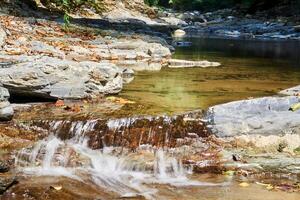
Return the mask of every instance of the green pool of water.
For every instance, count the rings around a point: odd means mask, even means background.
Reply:
[[[144,114],[151,114],[166,113],[170,114],[198,109],[206,109],[210,106],[227,102],[255,97],[269,96],[274,95],[280,90],[300,84],[300,43],[293,41],[284,42],[266,41],[254,41],[211,39],[188,39],[194,44],[190,47],[178,47],[173,57],[178,59],[195,60],[207,60],[220,62],[223,66],[215,68],[194,68],[176,69],[164,68],[160,71],[154,72],[145,71],[136,73],[135,80],[126,86],[120,96],[137,102],[145,107]]]

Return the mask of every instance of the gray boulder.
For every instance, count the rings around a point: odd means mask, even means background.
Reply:
[[[97,96],[101,94],[115,94],[121,91],[122,87],[122,70],[113,64],[105,62],[101,63],[85,61],[86,62],[77,62],[65,60],[44,56],[44,57],[34,59],[22,58],[15,64],[0,69],[0,83],[12,93],[17,94],[21,96],[34,97],[70,99],[78,99]]]
[[[300,98],[293,96],[288,97],[269,97],[238,101],[211,107],[208,111],[207,119],[209,122],[212,132],[221,137],[227,137],[248,134],[271,135],[288,134],[286,133],[295,134],[300,134],[300,110],[294,111],[296,112],[289,111],[290,106],[300,102]]]
[[[8,90],[0,86],[0,121],[8,121],[12,119],[14,113],[13,109],[8,100],[10,96]]]

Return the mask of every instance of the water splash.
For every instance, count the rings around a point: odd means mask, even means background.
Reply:
[[[80,122],[72,123],[69,132],[74,136],[70,139],[66,140],[59,139],[56,135],[62,126],[62,120],[51,124],[50,130],[57,130],[46,139],[39,141],[34,147],[21,150],[16,157],[16,165],[20,171],[28,175],[43,176],[63,176],[79,180],[85,182],[91,182],[126,197],[133,196],[142,195],[148,199],[153,199],[157,190],[150,188],[154,184],[167,184],[177,186],[197,185],[216,186],[217,184],[206,183],[189,180],[187,176],[191,171],[183,166],[180,160],[168,156],[161,148],[157,149],[150,147],[146,150],[141,146],[140,150],[145,153],[140,154],[138,148],[136,153],[122,152],[118,151],[118,147],[104,147],[103,149],[93,150],[87,145],[89,139],[85,134],[95,128],[96,121]],[[115,128],[120,124],[129,124],[123,120],[122,122],[111,122],[111,128]]]

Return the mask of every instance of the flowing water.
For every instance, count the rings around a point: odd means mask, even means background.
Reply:
[[[193,45],[190,47],[177,47],[174,57],[180,59],[205,60],[221,62],[222,66],[215,68],[207,68],[173,69],[165,68],[157,72],[137,72],[134,81],[126,86],[121,95],[126,98],[132,99],[148,106],[145,113],[173,113],[198,109],[205,109],[210,106],[222,103],[254,97],[268,96],[276,94],[280,90],[300,84],[300,42],[294,41],[248,41],[234,40],[212,39],[201,39],[190,39]]]
[[[178,199],[232,200],[249,199],[253,200],[266,199],[279,200],[284,199],[295,200],[300,198],[298,193],[288,193],[280,191],[269,191],[251,180],[249,187],[241,188],[238,183],[245,181],[245,177],[206,174],[193,174],[193,166],[190,162],[184,162],[178,152],[192,156],[187,149],[196,148],[199,152],[195,151],[196,156],[203,154],[209,159],[199,164],[205,167],[213,155],[201,150],[210,148],[208,144],[200,144],[196,147],[189,145],[195,141],[200,141],[209,135],[201,118],[202,112],[197,114],[171,117],[156,117],[109,119],[98,119],[74,120],[64,119],[50,120],[42,119],[34,124],[49,131],[48,136],[31,147],[23,149],[15,154],[15,164],[19,175],[24,179],[2,198],[7,199],[117,199],[121,198],[136,199]],[[174,113],[206,108],[212,105],[246,98],[273,95],[280,90],[300,83],[300,76],[299,55],[300,43],[292,42],[262,42],[232,40],[210,39],[190,39],[194,46],[177,48],[174,57],[181,59],[204,59],[221,62],[222,66],[217,68],[163,69],[158,72],[138,72],[134,81],[126,86],[121,96],[137,101],[140,105],[144,105],[146,109],[138,110],[131,113],[149,114]]]
[[[165,184],[176,187],[185,186],[213,186],[218,187],[228,185],[228,183],[213,183],[197,181],[189,179],[188,175],[192,173],[192,168],[187,166],[184,167],[181,161],[165,153],[163,148],[155,148],[149,145],[141,145],[134,151],[143,151],[142,156],[131,153],[125,153],[118,151],[118,148],[110,147],[105,147],[100,150],[98,149],[94,150],[89,147],[88,143],[89,137],[85,134],[95,129],[97,121],[89,121],[85,123],[79,122],[73,123],[69,131],[75,135],[67,140],[60,139],[59,134],[60,128],[64,122],[58,121],[50,124],[50,135],[45,139],[38,142],[31,148],[26,148],[18,153],[15,160],[15,164],[20,172],[26,175],[33,176],[67,177],[81,182],[93,184],[105,189],[116,193],[123,197],[131,197],[142,196],[148,199],[154,199],[158,198],[156,195],[157,190],[152,186],[155,184]],[[129,126],[130,121],[119,120],[119,122],[113,121],[108,122],[110,129],[119,130],[125,126]]]

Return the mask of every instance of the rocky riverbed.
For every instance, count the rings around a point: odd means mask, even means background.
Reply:
[[[46,19],[13,16],[6,13],[0,16],[0,120],[5,122],[0,122],[0,194],[2,199],[71,199],[75,198],[90,199],[100,198],[113,199],[121,198],[136,199],[197,199],[206,195],[208,200],[221,197],[213,194],[217,191],[228,199],[238,199],[248,191],[253,200],[265,197],[274,200],[279,195],[288,199],[299,198],[299,167],[300,127],[299,90],[298,86],[281,92],[271,97],[255,98],[213,106],[208,109],[175,114],[171,116],[162,114],[154,116],[137,114],[150,108],[134,100],[105,95],[119,94],[125,84],[130,83],[136,73],[141,70],[160,70],[164,65],[173,68],[218,67],[221,63],[205,61],[191,61],[171,59],[171,47],[164,38],[156,37],[160,30],[170,30],[160,35],[163,37],[178,28],[183,28],[188,36],[197,33],[209,33],[223,37],[243,37],[250,32],[247,38],[273,38],[298,39],[298,34],[288,37],[274,37],[274,31],[281,30],[283,35],[291,34],[289,25],[269,24],[251,20],[238,23],[238,19],[229,16],[229,10],[203,14],[193,12],[180,15],[172,12],[159,13],[158,18],[150,18],[143,14],[128,12],[128,5],[122,4],[120,9],[110,11],[104,16],[95,16],[104,21],[84,26],[73,26],[68,30],[64,29],[61,22],[45,17]],[[94,29],[108,23],[115,27],[118,23],[118,31]],[[236,27],[244,27],[242,23],[249,25],[249,29],[243,28],[244,32],[240,34]],[[253,24],[257,24],[257,33],[253,32]],[[132,25],[125,32],[126,24]],[[210,193],[203,194],[203,188]],[[119,16],[120,10],[125,13]],[[145,30],[138,30],[146,26]]]

